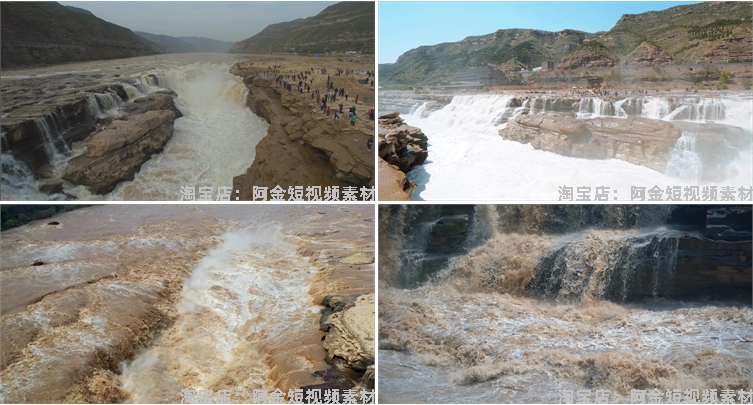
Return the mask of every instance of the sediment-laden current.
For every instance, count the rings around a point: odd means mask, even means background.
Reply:
[[[11,148],[14,152],[7,150],[10,135],[3,132],[2,177],[2,199],[7,200],[40,200],[69,198],[123,200],[181,200],[181,186],[210,187],[216,192],[218,187],[232,187],[232,177],[242,173],[254,160],[256,144],[266,135],[268,124],[250,111],[246,105],[248,90],[240,78],[229,72],[232,64],[244,58],[234,55],[208,54],[185,54],[134,58],[115,61],[100,61],[14,71],[3,74],[3,96],[6,100],[3,117],[13,117],[13,122],[25,120],[21,113],[36,116],[36,127],[16,130],[18,137],[31,137],[31,133],[40,133],[41,144],[20,140]],[[63,182],[62,187],[46,194],[39,191],[41,182],[46,178],[64,178],[71,159],[87,153],[76,132],[100,130],[113,119],[127,117],[127,112],[144,105],[148,96],[169,91],[182,117],[175,119],[173,135],[162,148],[142,165],[132,180],[120,182],[114,189],[104,193],[92,193],[86,186]],[[77,105],[84,102],[83,110]]]
[[[368,294],[374,292],[374,241],[373,208],[354,206],[260,206],[121,206],[110,205],[83,208],[3,232],[2,297],[2,362],[0,398],[4,402],[95,402],[180,403],[182,389],[229,390],[234,393],[256,389],[292,389],[330,382],[326,376],[340,375],[337,387],[359,387],[364,369],[335,372],[326,350],[358,353],[359,341],[351,341],[345,350],[329,338],[334,332],[321,332],[319,324],[323,298],[333,294]],[[348,261],[354,255],[372,260]],[[373,352],[360,354],[373,362]],[[232,400],[251,401],[238,396]]]
[[[565,390],[607,390],[612,402],[629,402],[632,389],[640,390],[707,389],[750,390],[753,379],[753,331],[751,252],[751,207],[693,206],[394,206],[380,207],[379,384],[381,403],[560,403]]]

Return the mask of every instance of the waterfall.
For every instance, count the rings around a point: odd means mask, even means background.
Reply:
[[[677,141],[675,146],[671,152],[668,161],[665,173],[670,176],[687,179],[699,179],[703,168],[703,163],[699,155],[696,150],[696,142],[697,134],[691,132],[683,131],[682,136]]]
[[[427,118],[449,128],[461,129],[465,131],[472,129],[495,135],[500,124],[504,122],[502,117],[511,117],[515,109],[510,102],[514,97],[510,95],[463,95],[453,97],[451,103],[439,110],[431,113]],[[422,109],[418,108],[416,114]]]
[[[43,146],[47,155],[49,162],[53,164],[57,164],[72,154],[72,151],[58,131],[51,129],[47,122],[47,118],[35,118],[34,121],[36,127],[43,140]]]
[[[528,287],[538,295],[566,302],[576,302],[602,300],[625,302],[634,295],[646,295],[648,286],[640,282],[650,277],[650,292],[653,297],[657,297],[661,287],[665,291],[676,267],[678,238],[670,232],[661,228],[644,235],[637,235],[631,231],[592,231],[572,242],[567,242],[561,247],[546,255],[537,267],[535,276]]]
[[[124,83],[122,85],[128,96],[128,100],[132,100],[142,96],[142,92],[136,87],[130,84]]]

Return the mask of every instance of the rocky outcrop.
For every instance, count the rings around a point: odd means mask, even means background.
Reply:
[[[245,174],[234,177],[233,185],[243,200],[253,200],[253,186],[273,188],[278,185],[285,190],[293,186],[337,186],[341,188],[348,186],[369,187],[374,185],[374,164],[373,149],[369,148],[373,140],[373,121],[369,121],[363,111],[367,107],[359,105],[357,126],[348,125],[346,115],[337,122],[321,113],[308,93],[290,92],[275,83],[274,77],[263,77],[258,74],[267,70],[254,68],[247,64],[239,63],[234,66],[232,73],[244,77],[244,82],[250,91],[248,104],[252,111],[270,123],[267,135],[256,145],[256,158]]]
[[[406,173],[411,170],[414,166],[423,164],[428,156],[428,139],[424,133],[418,128],[406,125],[397,112],[393,112],[379,117],[379,156],[388,163],[397,167],[402,171]]]
[[[622,61],[623,65],[632,67],[645,66],[658,66],[675,64],[670,55],[660,48],[654,45],[644,42],[629,54],[624,57]]]
[[[332,363],[336,358],[342,360],[350,368],[360,372],[365,372],[369,366],[374,365],[375,357],[374,323],[375,311],[374,293],[366,295],[362,295],[355,298],[351,296],[327,296],[323,304],[327,307],[320,323],[321,329],[330,331],[324,341],[324,347],[328,352],[326,360]]]
[[[504,139],[530,144],[536,149],[548,151],[566,156],[594,159],[618,159],[646,166],[658,171],[665,171],[670,152],[683,132],[664,121],[635,117],[630,117],[626,119],[606,117],[585,120],[564,116],[519,115],[499,132]]]
[[[379,183],[378,188],[380,201],[408,201],[415,190],[417,186],[413,181],[409,180],[404,172],[400,171],[397,166],[391,165],[379,157]]]
[[[700,161],[699,176],[706,180],[720,180],[724,178],[730,162],[739,155],[739,151],[751,147],[751,136],[744,129],[715,123],[669,122],[633,116],[627,118],[607,117],[588,119],[573,118],[569,115],[530,115],[522,114],[509,121],[506,128],[499,131],[504,139],[530,144],[535,148],[567,156],[591,159],[618,159],[645,166],[664,173],[678,150],[678,140],[682,135],[687,152],[692,152]]]
[[[411,194],[415,191],[416,185],[405,176],[413,167],[424,163],[428,156],[428,138],[420,129],[407,125],[397,112],[393,112],[379,116],[379,147],[380,169],[380,200],[408,200]],[[381,178],[386,180],[382,183]]]
[[[709,51],[703,54],[701,61],[703,63],[720,63],[753,61],[753,37],[748,36],[744,37],[727,38],[723,40]]]
[[[165,108],[130,115],[122,119],[114,120],[108,127],[91,135],[85,142],[88,151],[83,155],[71,159],[63,178],[77,184],[87,185],[92,193],[103,194],[112,191],[119,182],[132,179],[141,166],[155,153],[160,151],[172,136],[174,120],[180,115],[173,108]],[[165,94],[152,96],[153,103],[165,107],[172,106],[172,98]],[[150,103],[148,99],[134,106],[135,111],[145,107]]]

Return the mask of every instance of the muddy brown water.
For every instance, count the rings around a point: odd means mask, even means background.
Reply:
[[[280,388],[284,390],[320,382],[311,372],[326,369],[318,324],[321,297],[335,293],[365,293],[374,292],[374,265],[343,266],[339,260],[355,253],[374,254],[374,207],[362,205],[275,206],[221,205],[205,206],[107,205],[79,209],[2,232],[0,348],[2,363],[0,396],[4,402],[180,402],[180,389],[247,390]],[[40,266],[31,266],[36,261],[45,262]]]

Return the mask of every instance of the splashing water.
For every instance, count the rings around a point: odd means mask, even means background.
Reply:
[[[256,144],[265,136],[268,124],[245,107],[248,90],[239,78],[229,73],[229,65],[203,64],[198,63],[166,69],[163,73],[146,75],[152,83],[162,85],[178,93],[177,106],[184,115],[174,123],[174,134],[161,153],[155,155],[143,165],[133,180],[119,184],[106,198],[110,200],[181,200],[180,186],[211,187],[215,190],[219,187],[232,187],[232,177],[244,172],[254,159]]]
[[[420,107],[404,117],[407,124],[420,128],[427,134],[429,145],[429,156],[424,165],[413,168],[407,175],[419,186],[411,198],[418,200],[454,199],[475,200],[533,199],[538,200],[559,199],[558,189],[562,186],[610,187],[610,199],[629,200],[632,187],[657,187],[664,189],[669,186],[744,186],[753,182],[753,154],[749,149],[740,154],[727,166],[726,178],[701,182],[696,175],[686,171],[697,167],[679,163],[692,158],[692,153],[678,153],[684,157],[673,162],[674,166],[664,173],[616,159],[604,160],[590,160],[568,157],[540,150],[517,142],[503,140],[498,134],[500,129],[505,128],[507,119],[520,113],[526,107],[511,107],[511,95],[468,95],[454,97],[449,105],[424,117]],[[595,99],[581,99],[582,114],[608,113],[614,116],[625,117],[628,111],[637,111],[644,117],[664,119],[671,113],[668,99],[649,97],[628,107],[629,102],[622,101],[611,103]],[[750,128],[752,124],[743,122],[750,119],[750,100],[726,99],[718,104],[725,104],[725,117],[720,123]],[[679,144],[675,151],[680,151],[684,144]],[[529,104],[529,108],[535,105],[535,100]],[[678,171],[678,164],[684,167]]]

